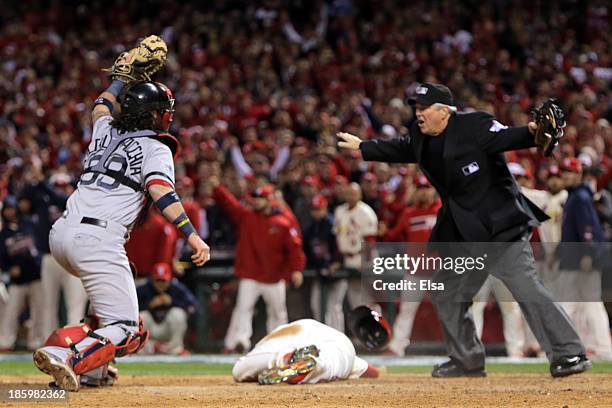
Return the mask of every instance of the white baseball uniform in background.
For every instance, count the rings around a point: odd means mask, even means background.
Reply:
[[[306,347],[314,344],[319,350],[319,357],[314,357],[317,362],[315,369],[304,378],[300,383],[314,384],[320,382],[358,378],[368,370],[368,363],[362,359],[356,356],[355,348],[347,336],[337,330],[311,319],[304,319],[280,326],[259,341],[249,353],[238,360],[233,367],[232,374],[235,381],[240,382],[257,381],[257,376],[262,370],[271,368],[283,362],[284,357],[299,348]]]
[[[347,202],[337,207],[334,214],[334,232],[336,236],[338,250],[343,254],[344,263],[344,267],[348,268],[357,269],[361,269],[361,257],[362,241],[369,236],[374,236],[377,234],[378,222],[376,214],[372,208],[361,200],[356,204],[354,208],[350,209]]]
[[[100,321],[101,328],[94,332],[118,344],[126,338],[126,332],[135,332],[138,326],[122,324],[110,324],[122,320],[138,322],[138,305],[135,285],[124,246],[130,229],[136,220],[145,203],[144,191],[137,191],[104,174],[84,173],[75,192],[69,197],[65,214],[54,223],[50,236],[50,249],[59,264],[70,273],[80,278],[93,308]],[[158,180],[174,184],[174,169],[172,153],[169,148],[162,143],[149,137],[125,138],[106,160],[108,168],[122,173],[145,190],[148,183]],[[98,119],[94,125],[92,139],[84,160],[85,169],[96,165],[111,143],[111,116],[105,116]],[[72,350],[58,347],[45,347],[44,349],[63,361]],[[95,218],[106,223],[106,227],[82,223],[83,217]],[[88,336],[76,346],[81,351],[95,340]]]
[[[361,269],[361,255],[362,243],[365,237],[377,235],[378,222],[376,214],[372,208],[361,200],[351,210],[346,202],[337,207],[334,214],[334,224],[333,228],[336,238],[338,251],[342,254],[344,268],[357,270]],[[361,279],[357,278],[350,278],[327,283],[327,290],[326,295],[327,299],[326,316],[325,321],[338,330],[344,332],[344,318],[342,310],[342,304],[348,291],[348,301],[352,309],[360,305],[374,303],[371,293],[362,290]],[[320,301],[313,301],[312,305],[314,314],[320,316]]]

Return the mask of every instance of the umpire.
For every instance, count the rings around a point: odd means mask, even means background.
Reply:
[[[472,299],[489,273],[501,279],[517,300],[530,326],[549,358],[551,376],[558,377],[579,373],[589,369],[592,365],[585,355],[585,349],[567,316],[554,301],[537,277],[532,250],[527,242],[532,228],[547,219],[546,215],[521,194],[507,167],[503,152],[534,147],[538,125],[532,121],[526,126],[511,128],[503,125],[486,112],[458,113],[450,90],[444,85],[425,83],[418,87],[409,102],[415,108],[416,120],[410,125],[410,136],[385,141],[379,140],[362,141],[356,136],[346,133],[338,133],[340,147],[361,151],[364,160],[400,163],[417,163],[438,192],[443,202],[429,242],[510,242],[497,258],[504,267],[497,267],[478,274],[475,270],[462,274],[443,269],[436,272],[432,280],[444,283],[444,290],[434,292],[433,298],[443,330],[450,360],[433,368],[432,377],[485,376],[485,349],[476,333],[472,316],[468,311]]]

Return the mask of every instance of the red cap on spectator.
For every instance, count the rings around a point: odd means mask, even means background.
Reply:
[[[169,264],[165,263],[157,263],[153,265],[153,270],[151,275],[152,279],[157,280],[161,280],[167,282],[171,280],[173,275],[171,270]]]
[[[362,178],[362,181],[366,181],[370,182],[373,181],[377,181],[376,175],[375,174],[371,172],[368,172],[364,174]]]
[[[428,179],[423,175],[416,176],[414,182],[417,188],[420,187],[430,187],[431,185]]]
[[[318,180],[314,177],[310,175],[306,175],[302,181],[302,184],[305,185],[313,186],[315,187],[319,185]]]
[[[567,171],[575,173],[579,173],[582,172],[582,163],[577,158],[573,157],[567,157],[562,160],[561,165],[560,167],[562,171]]]
[[[272,186],[268,185],[260,187],[259,187],[252,191],[251,196],[254,198],[270,198],[274,192],[274,190]]]
[[[322,209],[327,207],[328,203],[327,199],[322,195],[318,194],[319,195],[315,195],[311,201],[311,207],[314,209]]]

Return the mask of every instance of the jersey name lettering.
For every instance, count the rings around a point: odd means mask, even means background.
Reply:
[[[142,147],[139,142],[135,139],[129,139],[124,142],[122,147],[126,154],[128,160],[130,171],[130,175],[133,176],[140,175],[142,171],[143,155],[142,151]]]

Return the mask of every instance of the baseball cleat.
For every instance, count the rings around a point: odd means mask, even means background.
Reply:
[[[303,380],[309,373],[313,371],[317,363],[314,357],[319,355],[319,349],[314,345],[311,345],[296,349],[292,353],[288,354],[284,357],[284,362],[281,366],[275,367],[262,371],[258,377],[259,384],[275,384],[285,382],[292,384],[296,384]]]
[[[287,363],[292,363],[309,356],[319,356],[319,349],[314,345],[310,345],[300,348],[296,349],[289,357]]]
[[[41,349],[37,349],[33,355],[33,360],[38,369],[54,378],[56,386],[64,390],[75,392],[79,390],[79,381],[78,377],[70,367],[66,363],[61,361],[49,353]]]
[[[95,375],[91,375],[92,373],[88,373],[80,375],[80,386],[95,387],[113,386],[118,379],[118,369],[113,366],[108,365],[106,366],[100,367],[101,371],[102,371],[100,376]]]
[[[264,370],[258,375],[258,383],[264,385],[284,383],[296,384],[303,380],[305,377],[315,369],[317,363],[313,356],[306,356],[301,359],[291,363],[289,365],[285,365]]]

